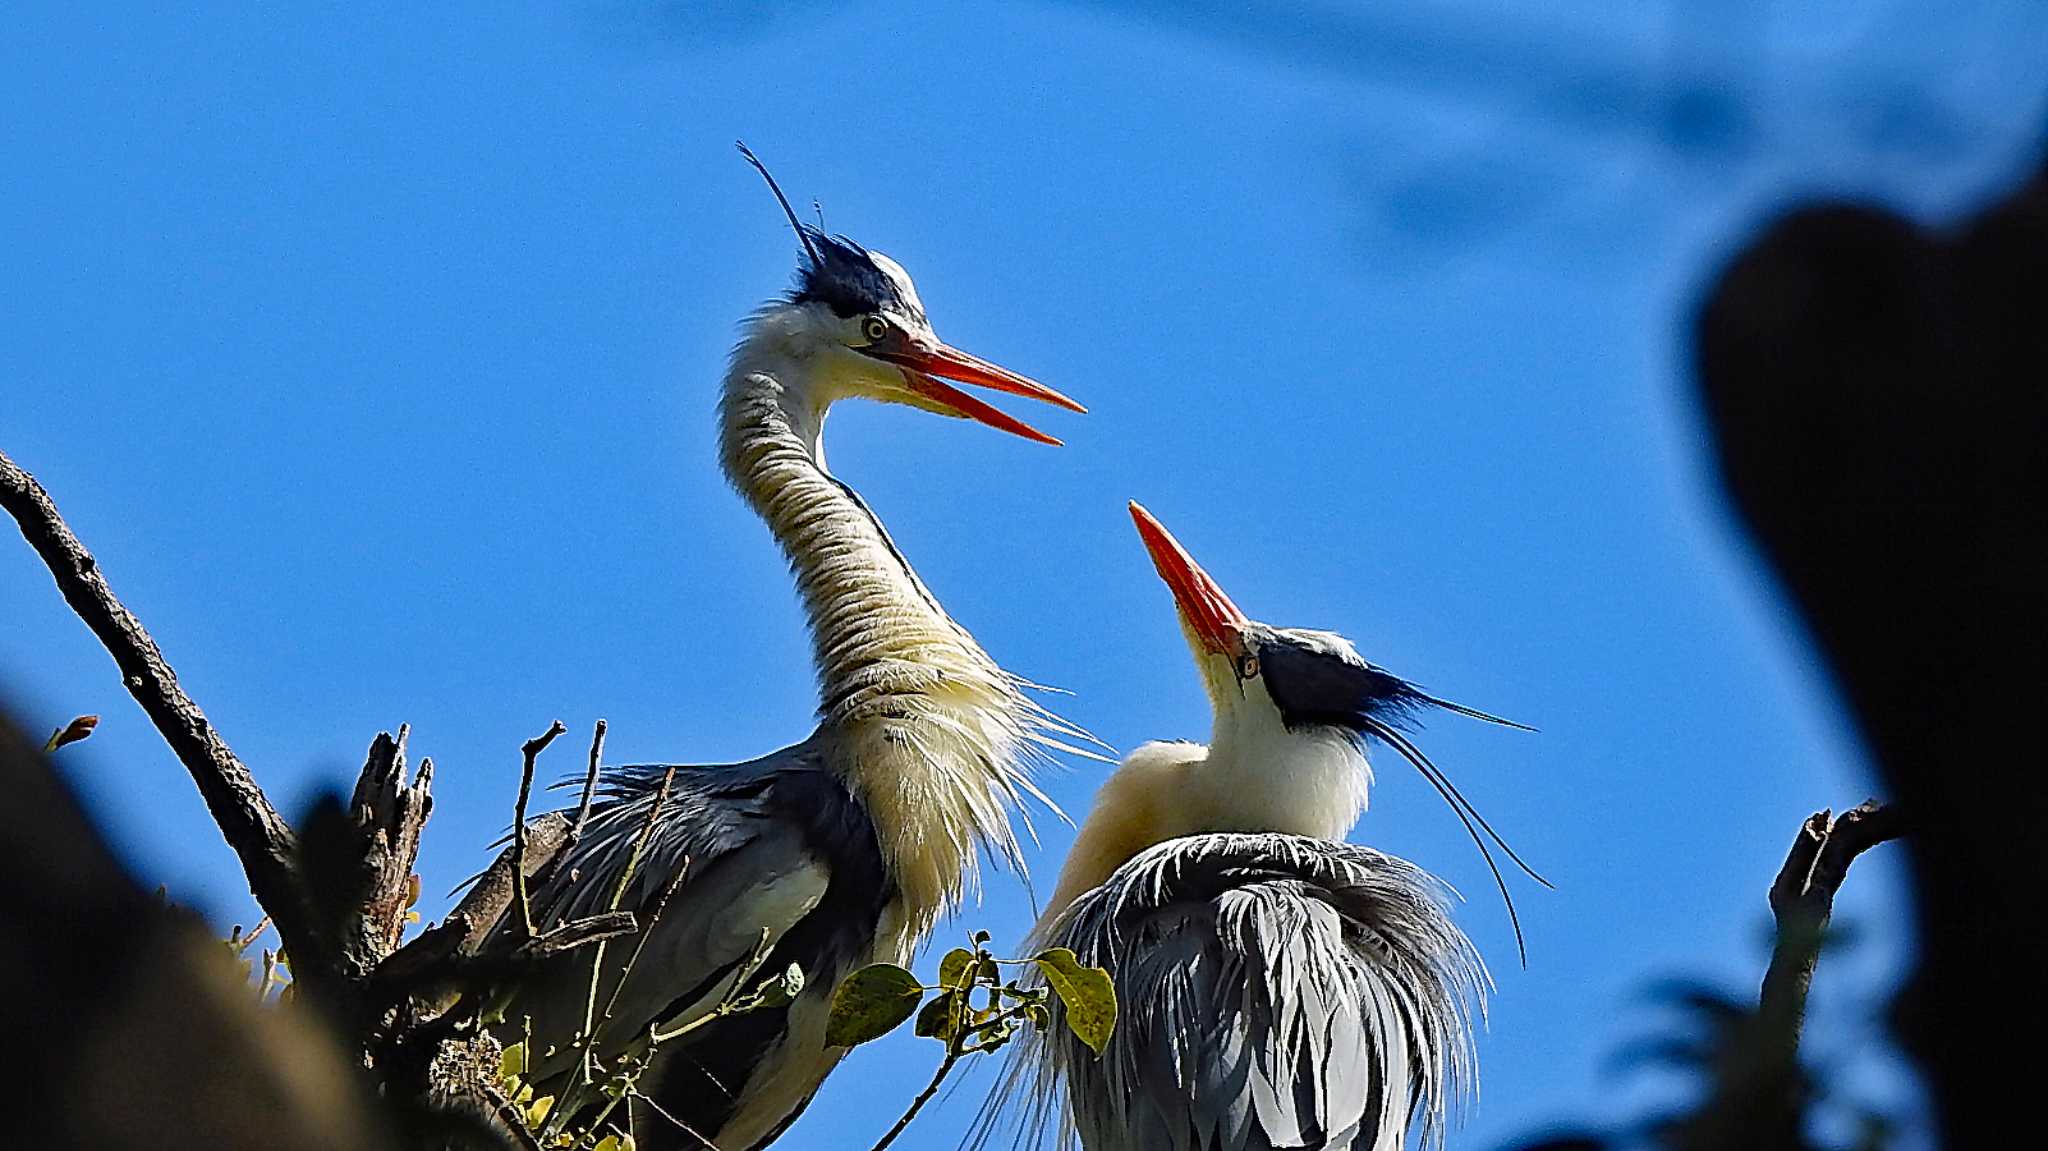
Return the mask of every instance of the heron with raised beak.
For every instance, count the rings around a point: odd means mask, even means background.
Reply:
[[[1519,727],[1435,696],[1362,658],[1350,642],[1331,632],[1275,627],[1251,620],[1150,512],[1133,502],[1129,509],[1158,573],[1170,589],[1214,712],[1210,743],[1154,742],[1135,749],[1103,784],[1034,933],[1035,946],[1071,948],[1085,964],[1109,968],[1120,1010],[1115,1030],[1100,1058],[1055,1021],[1026,1034],[984,1120],[1020,1112],[1027,1142],[1054,1133],[1091,1151],[1247,1151],[1283,1148],[1399,1151],[1413,1122],[1439,1137],[1450,1104],[1474,1072],[1473,1028],[1492,983],[1474,946],[1447,915],[1447,887],[1411,863],[1343,840],[1365,809],[1373,774],[1364,753],[1369,742],[1390,746],[1430,778],[1486,853],[1488,838],[1508,849],[1406,733],[1416,718],[1434,709]]]

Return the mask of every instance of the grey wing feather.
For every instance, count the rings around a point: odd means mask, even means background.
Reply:
[[[617,998],[606,1049],[636,1040],[653,1024],[671,1028],[712,1007],[767,931],[772,942],[817,904],[829,884],[829,868],[808,848],[800,831],[767,816],[766,797],[781,763],[760,761],[733,766],[681,768],[617,906],[636,912],[644,928],[680,868],[684,874],[648,935],[637,962],[620,987],[622,967],[640,941],[632,937],[608,947],[598,995],[599,1010]],[[611,793],[593,813],[577,852],[531,893],[535,923],[542,928],[608,910],[652,810],[659,776],[620,773],[609,782]],[[569,1043],[584,1018],[595,948],[582,948],[557,968],[528,981],[507,1012],[508,1019],[532,1018],[536,1074],[543,1079],[574,1059]]]
[[[1091,1151],[1131,1148],[1216,1151],[1286,1148],[1398,1149],[1412,1117],[1421,1120],[1427,1141],[1440,1142],[1449,1105],[1473,1080],[1473,1021],[1491,984],[1476,950],[1446,915],[1444,886],[1406,861],[1352,845],[1285,835],[1215,834],[1172,840],[1139,854],[1063,914],[1043,943],[1072,948],[1085,962],[1110,968],[1121,1008],[1118,1027],[1100,1060],[1055,1022],[1022,1038],[982,1127],[1007,1108],[1020,1110],[1025,1141],[1041,1142],[1056,1129],[1063,1146],[1078,1140]]]

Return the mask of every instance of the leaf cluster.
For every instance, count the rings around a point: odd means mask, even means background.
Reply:
[[[915,1017],[914,1034],[942,1042],[946,1053],[931,1082],[874,1149],[885,1149],[917,1114],[961,1058],[1001,1050],[1026,1023],[1043,1029],[1052,1025],[1055,998],[1066,1027],[1099,1056],[1113,1033],[1118,1012],[1115,992],[1107,969],[1083,965],[1071,949],[1052,948],[1025,959],[998,959],[989,949],[990,934],[977,930],[966,948],[953,948],[940,959],[936,983],[925,985],[909,969],[890,963],[873,964],[851,973],[835,988],[828,1016],[826,1042],[831,1046],[852,1047],[878,1039]],[[1004,979],[1005,967],[1018,969],[1018,978]]]

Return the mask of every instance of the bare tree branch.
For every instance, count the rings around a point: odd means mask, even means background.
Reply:
[[[607,721],[600,717],[595,724],[588,756],[587,770],[576,814],[572,822],[567,843],[564,848],[564,857],[572,853],[584,834],[592,809],[595,791],[601,770],[603,746],[607,732]]]
[[[404,728],[375,738],[351,797],[318,802],[296,832],[276,811],[248,771],[188,695],[139,621],[114,597],[96,562],[65,524],[45,490],[0,453],[0,499],[49,569],[62,595],[114,658],[128,688],[197,784],[213,819],[242,862],[250,886],[292,957],[293,984],[329,1009],[315,1014],[335,1028],[350,1065],[368,1073],[398,1124],[419,1147],[479,1146],[459,1119],[490,1114],[490,1074],[463,1035],[474,1035],[476,1010],[454,1011],[465,998],[481,1007],[489,992],[581,946],[596,946],[639,929],[633,913],[616,910],[536,930],[527,881],[557,861],[572,829],[568,817],[555,813],[527,823],[536,756],[566,729],[558,722],[526,744],[513,843],[444,923],[400,947],[408,908],[416,897],[419,838],[432,807],[430,760],[408,779]],[[600,761],[605,724],[598,722],[577,830],[587,821]],[[502,1116],[505,1136],[536,1147],[520,1116]],[[516,898],[518,931],[491,935]],[[84,737],[91,720],[82,718],[50,742]],[[265,949],[266,991],[277,955]],[[237,932],[232,944],[245,949],[256,935]]]
[[[516,891],[518,908],[525,939],[533,939],[537,934],[532,912],[528,884],[529,876],[526,866],[528,829],[526,825],[528,805],[538,754],[567,730],[560,720],[555,720],[542,735],[526,741],[522,746],[523,764],[521,781],[515,807],[512,876]]]
[[[1788,1061],[1796,1058],[1810,985],[1836,895],[1854,859],[1874,845],[1901,836],[1907,829],[1906,817],[1897,809],[1872,799],[1834,819],[1823,809],[1805,820],[1770,891],[1769,900],[1777,925],[1777,937],[1760,994],[1759,1015],[1775,1057]]]
[[[296,836],[200,709],[179,687],[176,675],[137,618],[116,598],[93,556],[75,536],[40,483],[0,451],[0,500],[47,566],[65,600],[92,631],[116,662],[126,686],[196,783],[214,821],[241,862],[252,892],[277,924],[281,938],[296,960],[316,961],[322,951],[298,874]]]
[[[432,807],[432,762],[424,759],[411,782],[406,779],[405,747],[410,728],[402,724],[396,737],[381,732],[372,743],[347,812],[355,840],[349,853],[355,880],[335,911],[339,919],[338,955],[350,980],[363,980],[398,948],[412,895],[420,837]]]
[[[587,768],[575,814],[569,818],[567,835],[553,855],[534,868],[529,879],[529,885],[552,881],[558,869],[572,859],[588,824],[602,767],[602,752],[607,730],[607,721],[601,718],[596,721],[588,754]],[[550,813],[557,819],[564,818],[558,813]]]

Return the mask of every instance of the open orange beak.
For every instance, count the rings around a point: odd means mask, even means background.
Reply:
[[[1155,517],[1133,500],[1128,510],[1160,576],[1171,590],[1180,612],[1205,648],[1212,653],[1235,657],[1243,649],[1242,629],[1250,620]]]
[[[1045,445],[1060,446],[1062,441],[1040,431],[981,400],[942,381],[940,377],[1001,392],[1028,397],[1081,413],[1088,411],[1084,406],[1045,385],[940,342],[930,349],[913,347],[884,357],[903,368],[910,389],[952,413]]]

